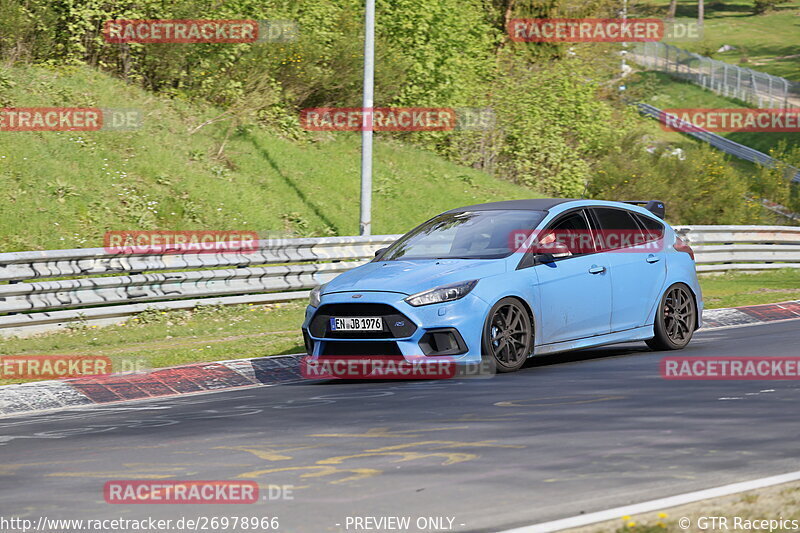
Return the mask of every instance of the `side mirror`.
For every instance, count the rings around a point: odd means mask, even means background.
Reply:
[[[385,248],[381,248],[375,251],[375,257],[377,257],[379,256],[389,248],[387,247],[383,247]]]
[[[568,247],[563,243],[557,241],[546,244],[541,244],[536,247],[536,260],[542,263],[552,263],[556,259],[572,256],[572,254]]]

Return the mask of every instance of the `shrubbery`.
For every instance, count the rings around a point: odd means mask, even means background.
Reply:
[[[377,106],[492,107],[497,117],[496,127],[488,131],[394,134],[401,140],[421,145],[463,163],[550,195],[616,198],[661,198],[678,207],[670,212],[680,222],[743,222],[750,219],[752,209],[742,199],[748,185],[719,155],[702,149],[688,151],[685,160],[645,152],[640,127],[642,119],[618,101],[611,79],[618,73],[616,47],[601,45],[522,44],[504,41],[504,27],[510,16],[615,16],[616,4],[606,0],[578,3],[555,0],[545,2],[494,0],[377,0],[376,95]],[[207,101],[221,108],[218,120],[230,123],[220,154],[229,136],[247,124],[257,123],[291,137],[303,136],[296,119],[301,108],[328,106],[358,107],[361,99],[363,0],[227,0],[223,2],[186,0],[170,3],[159,0],[29,0],[0,3],[0,53],[6,61],[45,64],[86,63],[171,98]],[[107,19],[291,19],[300,25],[300,37],[296,42],[245,44],[108,44],[100,33]],[[765,188],[766,177],[753,186]]]
[[[748,185],[744,177],[729,164],[721,153],[705,146],[699,146],[680,151],[662,147],[648,152],[635,134],[627,134],[617,148],[601,161],[589,188],[591,196],[613,200],[643,200],[656,199],[663,200],[667,206],[667,219],[673,223],[688,224],[745,224],[759,222],[761,209],[757,203],[747,200]]]
[[[612,106],[597,97],[598,85],[590,79],[590,69],[585,60],[577,58],[555,59],[545,63],[530,65],[510,56],[502,67],[504,73],[498,77],[486,102],[496,113],[496,127],[492,131],[467,135],[452,135],[443,143],[463,161],[491,171],[496,174],[550,194],[561,196],[580,196],[592,175],[593,161],[608,150],[616,138],[617,123]]]
[[[778,6],[782,4],[786,4],[790,2],[790,0],[755,0],[753,7],[753,13],[757,15],[766,13],[773,10]]]
[[[799,174],[797,170],[800,166],[800,147],[788,148],[785,141],[781,141],[776,149],[770,150],[770,156],[781,162],[774,167],[759,167],[757,171],[749,176],[751,192],[759,198],[766,198],[787,208],[794,213],[800,213],[800,184],[791,180]]]

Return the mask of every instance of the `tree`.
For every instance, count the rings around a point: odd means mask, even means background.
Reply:
[[[667,18],[668,20],[672,20],[674,19],[676,15],[677,5],[677,0],[671,0],[668,11]]]
[[[704,23],[704,0],[698,0],[698,25],[701,29],[702,28]]]

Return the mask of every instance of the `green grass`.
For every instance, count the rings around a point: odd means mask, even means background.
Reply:
[[[199,308],[191,311],[146,312],[124,324],[102,328],[87,327],[24,339],[0,339],[0,355],[50,354],[104,356],[111,357],[113,368],[131,368],[125,364],[148,368],[171,366],[185,363],[270,356],[304,351],[300,329],[306,302],[278,304]],[[787,269],[755,274],[730,274],[700,277],[706,308],[731,307],[800,299],[800,269]],[[9,384],[14,380],[0,380],[0,384]]]
[[[166,312],[150,311],[143,313],[123,324],[105,327],[85,327],[23,339],[0,339],[0,354],[9,355],[47,354],[70,355],[107,356],[111,358],[113,368],[156,368],[196,362],[270,356],[304,351],[300,330],[306,302],[294,302],[278,304],[219,307],[203,307],[192,310]],[[0,385],[16,381],[0,380]]]
[[[721,275],[705,275],[700,278],[706,308],[712,308],[733,307],[747,305],[753,305],[800,299],[800,269],[783,269],[774,271],[755,274],[751,273],[728,273]]]
[[[737,100],[720,96],[689,82],[678,80],[664,73],[656,72],[642,72],[636,74],[629,84],[633,93],[643,101],[661,109],[673,108],[706,109],[723,109],[752,107]],[[800,146],[800,133],[770,132],[718,132],[723,136],[734,141],[766,153],[775,148],[783,141],[788,149]]]
[[[772,12],[755,16],[752,11],[753,0],[712,0],[705,3],[704,39],[700,41],[674,43],[679,47],[727,62],[800,82],[800,48],[800,1],[794,0],[779,6]],[[633,8],[634,16],[648,15],[665,16],[670,0],[650,0]],[[697,0],[679,0],[676,17],[697,18]],[[715,52],[727,43],[737,49],[722,53]]]
[[[219,111],[183,101],[161,98],[87,67],[51,69],[24,66],[0,69],[0,105],[7,107],[84,106],[143,109],[144,128],[130,132],[0,132],[0,251],[102,246],[102,236],[107,230],[188,229],[250,230],[262,232],[286,232],[301,236],[358,234],[360,137],[351,133],[310,134],[297,141],[287,140],[253,125],[232,130],[227,143],[228,121],[218,121],[197,129],[199,125],[219,115]],[[372,233],[400,233],[437,213],[458,206],[494,200],[539,197],[535,191],[447,161],[431,153],[394,142],[376,134]]]

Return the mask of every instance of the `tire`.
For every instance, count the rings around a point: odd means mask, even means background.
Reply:
[[[533,343],[533,330],[530,317],[527,310],[519,300],[511,297],[500,299],[489,311],[484,325],[482,339],[482,355],[491,364],[495,366],[497,372],[513,372],[522,367],[531,351]]]
[[[682,283],[677,283],[669,287],[661,298],[654,322],[654,337],[646,341],[647,345],[655,351],[670,350],[678,350],[684,348],[691,339],[697,323],[697,309],[693,294],[689,287]]]

